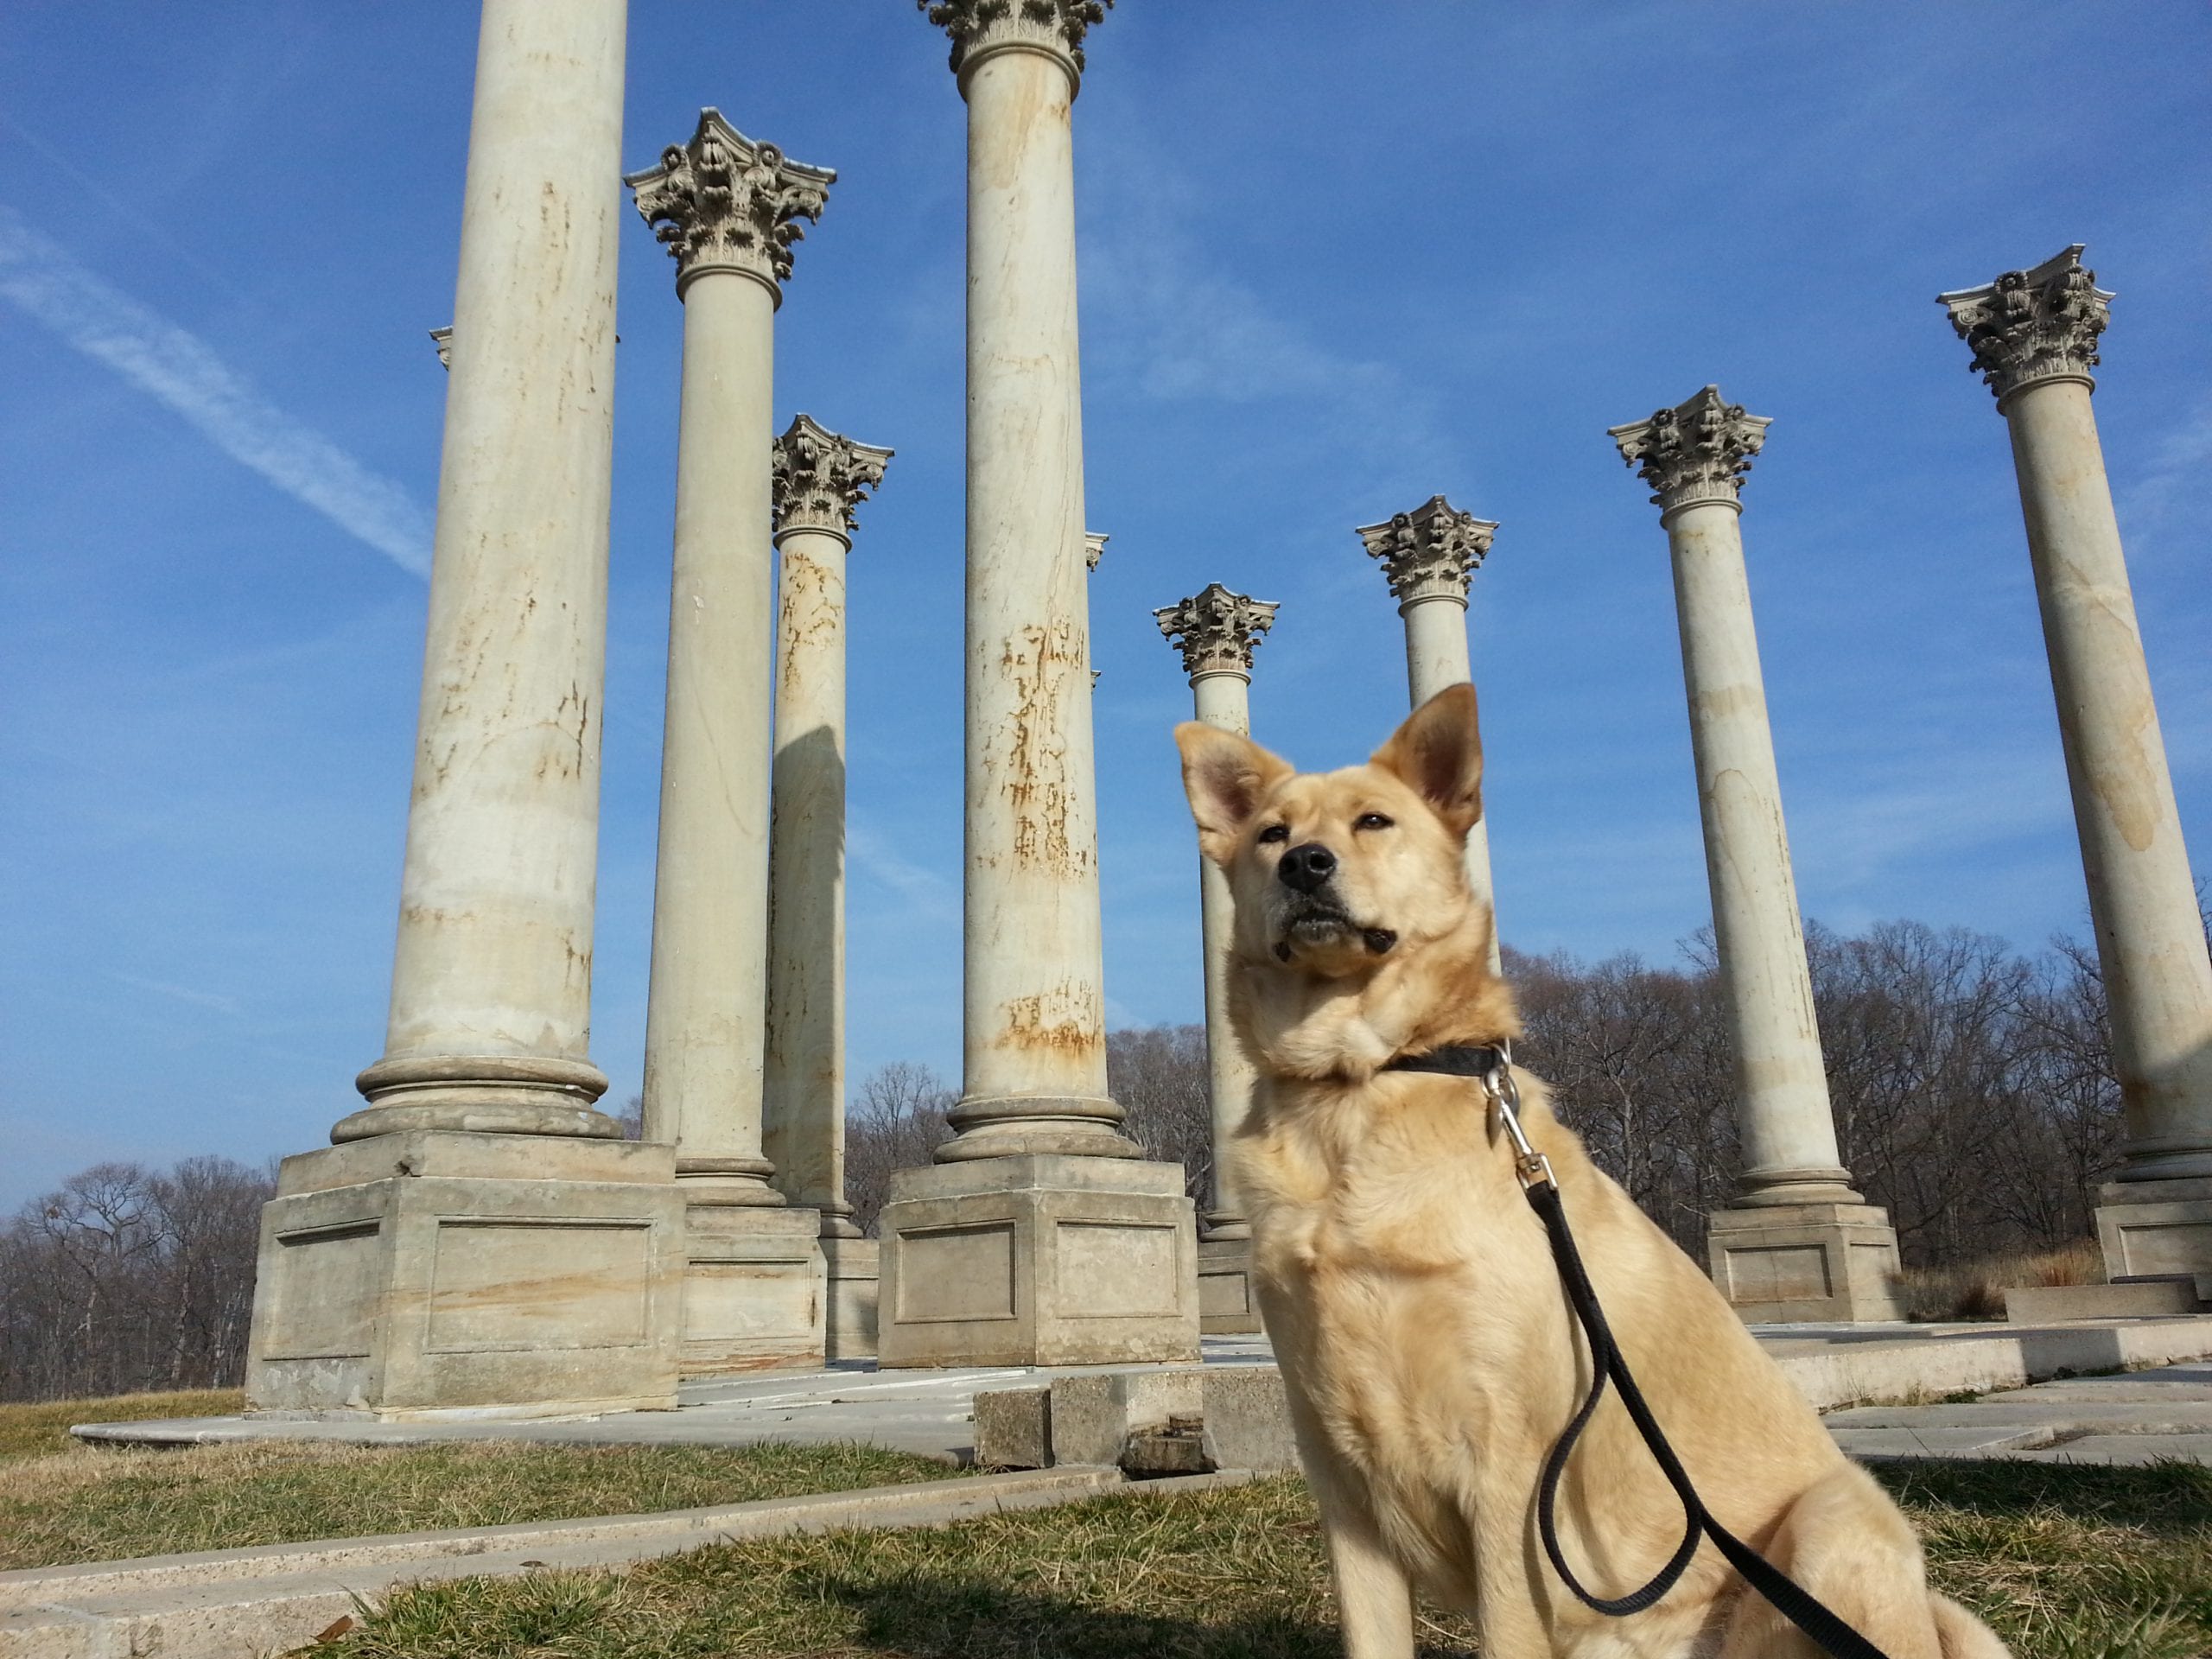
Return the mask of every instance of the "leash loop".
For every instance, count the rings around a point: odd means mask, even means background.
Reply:
[[[1556,1267],[1590,1351],[1594,1380],[1582,1403],[1549,1452],[1540,1478],[1537,1508],[1541,1541],[1555,1573],[1579,1600],[1604,1616],[1623,1618],[1646,1610],[1670,1592],[1689,1566],[1702,1536],[1708,1539],[1748,1584],[1834,1659],[1887,1659],[1887,1656],[1815,1597],[1721,1526],[1707,1509],[1642,1395],[1610,1331],[1566,1219],[1559,1185],[1547,1158],[1534,1148],[1518,1119],[1520,1098],[1508,1041],[1487,1047],[1447,1047],[1423,1055],[1398,1057],[1383,1068],[1468,1077],[1480,1083],[1492,1116],[1513,1144],[1516,1176],[1548,1236]],[[1558,1491],[1572,1452],[1603,1398],[1609,1382],[1618,1390],[1623,1404],[1651,1455],[1684,1508],[1685,1535],[1669,1561],[1645,1584],[1619,1598],[1599,1598],[1580,1582],[1565,1558],[1555,1526]]]

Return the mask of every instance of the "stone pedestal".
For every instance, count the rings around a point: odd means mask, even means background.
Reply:
[[[669,1147],[617,1141],[417,1130],[380,1135],[285,1159],[276,1198],[264,1208],[246,1390],[251,1411],[400,1420],[449,1414],[526,1416],[675,1407],[678,1300],[683,1293],[683,1220]]]
[[[1995,283],[1939,296],[2007,421],[2054,691],[2125,1113],[2124,1160],[2098,1214],[2108,1273],[2115,1278],[2150,1272],[2212,1273],[2212,969],[2091,402],[2111,294],[2098,289],[2076,244],[2031,270],[2005,273]]]
[[[878,1354],[880,1247],[877,1240],[823,1233],[819,1247],[826,1265],[828,1286],[826,1357],[830,1361],[868,1358]]]
[[[822,1218],[817,1210],[696,1203],[688,1205],[684,1236],[686,1267],[683,1288],[682,1363],[685,1376],[713,1376],[784,1367],[815,1369],[825,1357],[829,1287],[824,1260],[817,1242]]]
[[[1210,1233],[1199,1238],[1198,1261],[1198,1291],[1201,1332],[1205,1335],[1239,1335],[1264,1333],[1258,1300],[1251,1281],[1252,1250],[1248,1222],[1241,1236],[1224,1236]]]
[[[2096,1224],[2107,1273],[2113,1280],[2180,1275],[2212,1275],[2212,1176],[2146,1181],[2114,1181],[2099,1189]]]
[[[935,1365],[1074,1365],[1191,1360],[1200,1357],[1195,1216],[1179,1166],[1084,1157],[1028,1154],[895,1173],[880,1228],[885,1243],[879,1361],[885,1369]]]
[[[1884,1208],[1862,1203],[1839,1202],[1734,1207],[1713,1212],[1707,1237],[1711,1276],[1745,1322],[1853,1322],[1900,1320],[1906,1317],[1896,1287],[1900,1265],[1896,1236]]]
[[[1744,1166],[1735,1201],[1712,1218],[1709,1249],[1715,1280],[1746,1319],[1901,1318],[1885,1276],[1898,1268],[1896,1238],[1885,1212],[1854,1192],[1839,1152],[1792,871],[1740,533],[1740,484],[1770,424],[1707,387],[1681,404],[1609,431],[1627,461],[1640,467],[1669,537],[1719,971],[1729,1008]]]

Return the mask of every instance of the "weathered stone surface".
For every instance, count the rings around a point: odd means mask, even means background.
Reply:
[[[1708,1249],[1712,1275],[1743,1319],[1752,1323],[1899,1321],[1904,1317],[1895,1284],[1899,1268],[1896,1235],[1881,1207],[1865,1204],[1818,1203],[1795,1205],[1765,1205],[1715,1211],[1710,1218]]]
[[[250,1406],[261,1412],[349,1413],[391,1419],[449,1412],[532,1414],[672,1407],[684,1251],[682,1210],[667,1147],[530,1136],[422,1133],[381,1136],[285,1160],[278,1198],[264,1209],[247,1382]]]
[[[2206,1311],[2196,1279],[2185,1277],[2099,1285],[2016,1287],[2004,1291],[2006,1319],[2014,1324],[2044,1324],[2072,1319],[2133,1317],[2162,1317]]]
[[[872,1357],[877,1353],[880,1247],[877,1240],[836,1236],[825,1230],[820,1244],[827,1269],[829,1294],[825,1355],[831,1361]]]
[[[819,1368],[825,1360],[829,1292],[825,1262],[819,1241],[821,1215],[811,1209],[694,1204],[687,1211],[683,1361],[685,1376],[709,1376],[765,1369]]]
[[[1251,1282],[1251,1249],[1248,1225],[1239,1217],[1235,1219],[1245,1236],[1222,1236],[1223,1230],[1217,1223],[1213,1236],[1201,1238],[1198,1247],[1198,1288],[1201,1328],[1205,1335],[1259,1334],[1263,1329],[1259,1306]]]
[[[1183,1192],[1180,1166],[1109,1160],[1040,1156],[995,1159],[896,1173],[880,1224],[886,1244],[879,1332],[879,1363],[887,1367],[948,1364],[1076,1365],[1199,1357],[1194,1207]]]
[[[975,1460],[979,1466],[997,1469],[1040,1469],[1053,1465],[1050,1387],[988,1390],[976,1394],[974,1403]]]

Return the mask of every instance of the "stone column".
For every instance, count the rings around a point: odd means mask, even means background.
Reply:
[[[1410,512],[1356,531],[1370,556],[1381,561],[1404,625],[1411,707],[1418,709],[1445,687],[1472,681],[1467,631],[1468,597],[1473,575],[1490,550],[1498,524],[1452,509],[1441,494]],[[1492,973],[1503,971],[1487,831],[1487,788],[1482,815],[1468,831],[1464,860],[1471,887],[1491,912],[1490,964]]]
[[[773,325],[803,219],[818,218],[835,175],[791,161],[771,144],[753,143],[709,107],[687,144],[668,147],[657,167],[627,176],[639,213],[674,257],[684,321],[668,676],[644,1089],[645,1138],[677,1146],[677,1179],[687,1198],[690,1261],[685,1294],[684,1363],[689,1373],[821,1362],[825,1344],[818,1214],[785,1209],[762,1147],[774,554],[771,543]]]
[[[1891,1280],[1898,1268],[1895,1236],[1885,1212],[1854,1192],[1838,1152],[1784,824],[1739,531],[1739,485],[1770,425],[1707,387],[1680,406],[1608,432],[1654,492],[1669,540],[1719,967],[1731,1011],[1745,1169],[1736,1199],[1712,1218],[1709,1247],[1714,1278],[1746,1320],[1885,1319],[1901,1317]]]
[[[1071,115],[1086,29],[1103,15],[1099,0],[941,0],[925,10],[952,38],[951,65],[968,110],[966,753],[963,1091],[934,1170],[902,1175],[887,1210],[882,1363],[1101,1363],[1196,1356],[1195,1236],[1179,1166],[1144,1163],[1107,1088],[1089,651],[1076,289]]]
[[[1227,1008],[1226,957],[1233,927],[1233,901],[1225,873],[1209,859],[1199,858],[1203,963],[1212,1135],[1212,1191],[1198,1251],[1201,1328],[1205,1334],[1257,1333],[1262,1327],[1250,1283],[1250,1226],[1229,1169],[1229,1141],[1249,1108],[1255,1074],[1232,1031]],[[1243,735],[1249,736],[1249,688],[1254,652],[1273,623],[1278,606],[1236,594],[1215,582],[1189,599],[1154,613],[1164,637],[1179,649],[1193,695],[1195,719]]]
[[[770,855],[764,1154],[776,1167],[775,1185],[791,1201],[821,1215],[821,1246],[828,1272],[826,1351],[830,1359],[872,1356],[876,1344],[878,1248],[853,1222],[844,1188],[846,671],[845,570],[857,505],[880,481],[893,452],[844,439],[801,413],[773,446],[774,539],[781,561]]]
[[[2009,426],[2126,1114],[2125,1160],[2116,1180],[2101,1191],[2098,1223],[2107,1268],[2113,1278],[2212,1273],[2212,973],[2090,399],[2112,295],[2098,289],[2076,244],[2032,270],[2005,273],[1990,285],[1940,296]]]
[[[560,1410],[673,1400],[677,1213],[665,1149],[626,1144],[594,1104],[607,1084],[588,1056],[608,538],[619,159],[626,22],[624,0],[486,0],[482,11],[452,331],[461,342],[448,383],[416,753],[385,1052],[357,1081],[368,1103],[332,1129],[333,1148],[288,1160],[264,1224],[248,1394],[256,1408],[404,1414],[462,1408]]]

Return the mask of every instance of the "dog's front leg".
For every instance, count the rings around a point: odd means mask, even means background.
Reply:
[[[1388,1553],[1367,1507],[1328,1483],[1316,1483],[1325,1537],[1335,1585],[1348,1659],[1413,1659],[1414,1633],[1411,1588],[1407,1573]]]

